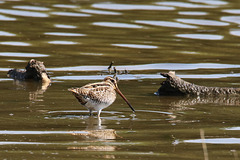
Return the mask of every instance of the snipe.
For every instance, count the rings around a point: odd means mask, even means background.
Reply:
[[[119,89],[117,84],[117,80],[115,78],[108,76],[101,82],[94,83],[88,84],[79,88],[75,88],[67,89],[72,92],[79,102],[79,103],[88,109],[90,113],[90,115],[92,115],[92,111],[97,111],[98,116],[99,118],[102,110],[102,109],[106,108],[112,104],[115,101],[116,97],[116,92],[122,97],[132,110],[134,113],[135,111],[134,109],[129,102]]]

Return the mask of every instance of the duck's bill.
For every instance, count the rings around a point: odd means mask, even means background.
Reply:
[[[116,91],[124,100],[126,102],[133,112],[135,112],[134,108],[133,108],[127,99],[121,92],[117,87]]]

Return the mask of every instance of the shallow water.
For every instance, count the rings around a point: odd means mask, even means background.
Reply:
[[[162,1],[146,1],[141,0],[128,2],[118,0],[112,1],[100,1],[60,0],[50,1],[44,0],[37,2],[30,0],[2,0],[0,10],[0,75],[0,152],[2,159],[121,159],[228,159],[239,159],[239,108],[240,102],[238,97],[221,97],[217,98],[158,96],[154,95],[163,80],[159,73],[175,70],[177,75],[192,83],[209,86],[239,87],[239,74],[240,13],[239,5],[237,1],[210,0]],[[134,115],[120,97],[109,107],[102,112],[100,121],[96,116],[89,117],[86,109],[80,106],[76,100],[66,89],[76,87],[101,80],[108,75],[107,68],[112,60],[116,69],[129,74],[118,74],[120,88],[136,110]],[[12,68],[24,68],[27,62],[33,58],[43,61],[50,73],[53,83],[49,86],[43,86],[35,82],[24,82],[14,81],[6,76],[7,71]]]

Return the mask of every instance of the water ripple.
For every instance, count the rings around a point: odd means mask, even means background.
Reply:
[[[72,29],[77,28],[77,27],[72,25],[58,24],[53,25],[58,28]]]
[[[225,130],[232,130],[239,131],[240,129],[240,127],[228,127],[230,128],[225,128]]]
[[[112,22],[94,22],[93,25],[101,26],[108,27],[124,28],[144,28],[142,26],[133,24],[122,23]]]
[[[226,10],[222,10],[222,12],[233,14],[240,14],[240,9],[224,9]]]
[[[236,68],[240,68],[240,65],[228,64],[209,63],[191,63],[193,64],[187,63],[152,63],[154,64],[149,64],[131,65],[122,65],[114,66],[119,70],[124,70],[126,69],[131,71],[132,70],[136,70],[134,71],[141,70],[187,70],[206,69],[221,69]],[[75,66],[71,67],[67,67],[53,68],[48,68],[49,71],[99,71],[106,70],[108,66]]]
[[[60,36],[87,36],[84,34],[76,33],[72,33],[58,32],[47,32],[43,34],[47,35]]]
[[[238,74],[203,74],[185,75],[177,75],[182,78],[201,79],[217,79],[221,78],[236,77],[240,77],[240,73],[236,73]],[[164,78],[159,74],[126,74],[128,75],[121,74],[123,75],[118,75],[118,78],[122,80],[132,80],[149,79],[157,79]],[[102,80],[107,76],[112,76],[110,75],[104,75],[102,76],[98,75],[90,75],[86,76],[62,76],[52,77],[52,79],[57,80]]]
[[[216,20],[212,20],[198,19],[175,19],[179,22],[193,24],[198,25],[213,26],[228,26],[229,24],[229,23],[217,21]]]
[[[197,11],[179,11],[178,13],[181,15],[200,15],[198,16],[203,15],[207,15],[208,13],[207,12]]]
[[[79,54],[84,55],[97,56],[101,56],[105,54],[102,53],[81,53]]]
[[[21,62],[19,63],[24,62],[28,62],[25,60],[8,60],[6,61],[13,62]]]
[[[47,112],[50,114],[59,113],[89,113],[89,111],[87,110],[60,110],[62,111],[59,110],[57,111],[51,111]],[[122,112],[114,111],[102,111],[102,112],[110,114],[122,114]],[[94,113],[97,111],[93,111]]]
[[[0,13],[2,13],[12,15],[18,16],[31,17],[48,17],[48,14],[36,12],[28,11],[15,10],[9,9],[0,9]]]
[[[2,15],[0,15],[0,21],[15,21],[17,19],[15,18],[9,17]]]
[[[168,1],[170,2],[156,2],[157,5],[161,5],[172,6],[176,7],[189,8],[216,8],[216,6],[204,5],[190,3],[184,2]]]
[[[129,48],[133,48],[148,49],[152,49],[159,48],[157,46],[149,45],[135,44],[111,44],[114,46],[125,47]]]
[[[62,8],[69,8],[72,9],[77,8],[79,7],[75,5],[61,4],[57,4],[53,5],[53,7]]]
[[[93,14],[106,15],[120,15],[123,13],[108,11],[97,10],[89,9],[82,9],[81,12],[89,13]]]
[[[0,56],[15,57],[47,57],[50,55],[42,54],[32,53],[28,53],[14,52],[0,52]]]
[[[9,135],[37,135],[42,134],[40,135],[45,134],[86,134],[89,132],[83,131],[14,131],[4,130],[0,130],[0,134]]]
[[[47,43],[52,44],[58,44],[65,45],[69,45],[80,44],[78,42],[68,41],[50,41]]]
[[[91,15],[90,14],[86,14],[73,12],[51,12],[52,15],[65,16],[80,17],[90,17]]]
[[[158,21],[142,20],[137,20],[134,22],[138,23],[150,25],[157,26],[167,27],[182,28],[199,28],[196,26],[190,25],[174,22],[162,21]]]
[[[104,3],[95,3],[97,4],[93,4],[92,7],[95,8],[105,9],[114,10],[172,10],[176,9],[174,7],[164,6],[147,5],[143,5],[131,4],[120,4]]]
[[[11,33],[3,31],[0,31],[0,36],[16,36],[16,34]]]
[[[230,31],[230,34],[236,36],[240,36],[240,30],[234,30]]]
[[[223,21],[232,22],[233,23],[240,24],[240,16],[225,16],[221,17],[222,22]]]
[[[41,11],[49,11],[50,9],[45,7],[33,6],[26,6],[28,5],[24,6],[26,5],[23,5],[19,6],[14,6],[11,8],[20,9],[28,10]]]
[[[174,113],[168,112],[159,111],[149,110],[135,110],[138,112],[152,113],[156,113],[163,114],[171,115]]]
[[[225,37],[221,35],[206,34],[176,34],[176,37],[185,38],[193,39],[206,40],[221,40]]]
[[[218,0],[190,0],[190,2],[204,3],[206,4],[213,5],[226,5],[229,3],[224,1]]]
[[[1,45],[5,45],[18,46],[31,46],[31,44],[29,43],[23,42],[9,41],[7,42],[0,42]]]
[[[201,139],[187,140],[182,141],[185,143],[200,143],[215,144],[240,144],[240,138],[213,138],[211,139],[203,139],[205,140]]]
[[[0,145],[17,145],[15,144],[24,145],[33,145],[46,144],[44,145],[49,144],[51,143],[34,142],[22,142],[8,141],[0,141]]]
[[[112,76],[110,75],[106,75],[102,76],[96,75],[91,75],[87,76],[62,76],[52,77],[52,79],[57,80],[102,80],[107,76]],[[147,79],[159,79],[163,77],[159,75],[161,74],[148,74],[142,75],[144,74],[139,75],[135,75],[130,74],[126,75],[118,75],[118,78],[122,80],[130,80]]]
[[[0,82],[5,81],[12,81],[14,79],[4,78],[0,78]],[[1,68],[0,67],[0,71],[8,71],[10,69],[4,70]]]

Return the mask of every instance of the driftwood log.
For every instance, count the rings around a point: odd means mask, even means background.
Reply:
[[[47,82],[50,83],[50,81],[51,81],[49,76],[43,63],[43,62],[35,60],[36,59],[31,59],[28,63],[24,70],[16,69],[12,69],[8,71],[7,76],[14,79],[22,81],[25,80],[31,79],[37,81]]]
[[[220,87],[209,87],[197,85],[188,82],[183,80],[179,77],[175,75],[175,72],[171,71],[168,73],[161,73],[162,76],[167,78],[166,79],[166,80],[161,83],[161,86],[156,93],[158,95],[184,95],[203,96],[210,96],[229,95],[240,95],[240,88]]]

